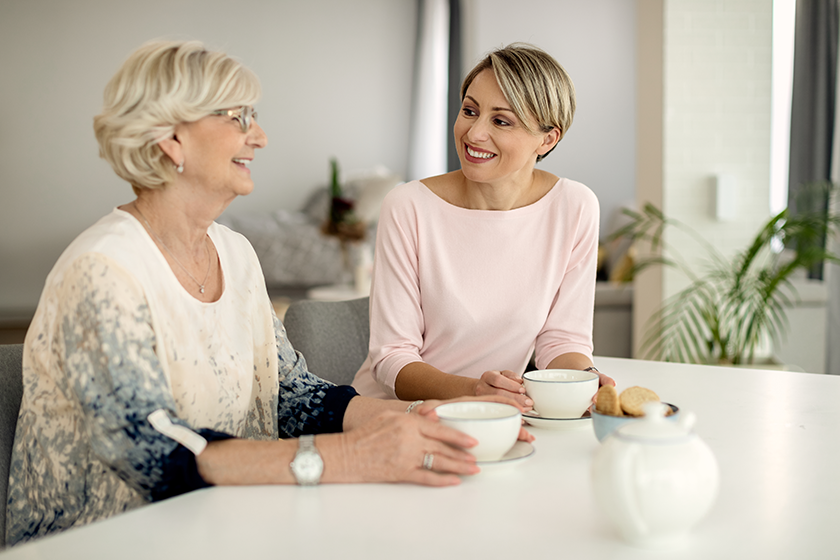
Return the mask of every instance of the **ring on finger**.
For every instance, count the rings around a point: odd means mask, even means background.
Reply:
[[[431,453],[426,453],[423,460],[422,467],[427,470],[432,470],[434,462],[434,455]]]

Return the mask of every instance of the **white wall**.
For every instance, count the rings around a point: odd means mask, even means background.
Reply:
[[[772,38],[772,3],[765,0],[671,0],[665,3],[664,96],[664,191],[662,207],[666,214],[690,225],[723,254],[729,256],[745,249],[770,216],[770,162]],[[713,191],[710,179],[716,172],[731,176],[736,219],[717,221],[712,213]],[[676,293],[688,283],[677,271],[669,270],[665,276],[665,296]],[[671,239],[686,257],[696,255],[695,262],[699,262],[703,256],[695,242],[672,235]]]
[[[398,173],[405,174],[416,13],[415,0],[242,0],[233,3],[216,0],[145,0],[141,2],[104,0],[1,0],[0,5],[0,105],[3,115],[0,125],[0,313],[35,308],[46,275],[62,250],[76,235],[110,209],[133,198],[129,185],[117,178],[98,154],[91,118],[99,111],[105,84],[132,50],[152,38],[198,39],[239,58],[261,77],[265,96],[258,106],[261,123],[269,137],[269,146],[258,153],[252,170],[257,189],[251,196],[235,201],[230,210],[298,208],[310,190],[327,182],[329,157],[337,156],[344,170],[365,169],[381,163]]]
[[[635,197],[636,147],[636,2],[631,0],[516,0],[465,0],[466,16],[469,26],[465,48],[465,73],[490,50],[514,42],[529,42],[547,51],[564,66],[574,82],[577,96],[577,109],[573,124],[557,148],[538,166],[552,173],[582,182],[594,191],[601,203],[601,233],[605,233],[610,219],[622,204],[633,202]]]
[[[765,0],[639,0],[641,48],[647,79],[640,81],[640,143],[639,178],[643,183],[638,190],[640,204],[649,201],[662,208],[666,215],[688,224],[727,257],[745,248],[770,215],[770,154],[772,30],[772,3]],[[688,280],[672,269],[652,268],[634,281],[634,340],[637,348],[646,322],[663,300],[686,286]],[[710,178],[719,172],[733,177],[736,220],[717,222],[712,213],[713,192]],[[695,241],[666,229],[666,241],[701,272],[705,254]]]

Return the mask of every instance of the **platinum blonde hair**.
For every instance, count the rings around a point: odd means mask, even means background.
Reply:
[[[176,162],[172,162],[159,147],[159,142],[174,135],[175,126],[180,123],[197,121],[216,110],[255,104],[261,94],[260,83],[255,74],[225,53],[209,51],[198,41],[153,41],[143,45],[131,54],[105,88],[103,111],[94,118],[94,130],[99,146],[100,156],[108,162],[119,176],[129,182],[136,194],[143,188],[163,188],[174,179]]]
[[[492,70],[503,94],[516,115],[528,132],[535,134],[548,132],[555,128],[559,131],[561,140],[572,124],[576,105],[574,84],[564,68],[552,57],[544,51],[532,45],[524,43],[514,43],[502,48],[491,52],[474,67],[464,80],[460,92],[462,102],[471,83],[484,70]],[[539,130],[533,130],[529,123],[535,120]],[[537,157],[537,161],[544,159],[554,148],[545,154]]]

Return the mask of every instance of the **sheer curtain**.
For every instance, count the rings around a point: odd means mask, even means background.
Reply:
[[[448,0],[419,0],[419,26],[415,60],[415,70],[413,94],[408,179],[412,180],[441,174],[447,172],[447,142],[449,134],[448,118],[449,50],[449,35],[450,9]]]

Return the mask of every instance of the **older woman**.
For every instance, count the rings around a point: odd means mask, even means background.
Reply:
[[[370,307],[371,321],[370,355],[356,376],[354,387],[363,395],[408,399],[497,394],[512,396],[527,408],[534,404],[526,395],[520,378],[535,350],[537,367],[592,370],[592,328],[598,237],[599,208],[596,197],[585,185],[536,169],[534,165],[552,151],[571,126],[575,108],[574,86],[564,69],[548,54],[530,45],[515,44],[489,54],[466,76],[461,89],[462,107],[453,129],[461,170],[408,183],[390,192],[383,205],[378,229]],[[600,382],[615,384],[603,374]]]
[[[15,441],[9,486],[7,541],[13,543],[104,518],[149,502],[212,484],[253,484],[382,481],[407,481],[432,485],[458,484],[458,475],[478,472],[473,457],[456,447],[470,447],[475,441],[434,421],[433,403],[401,403],[362,398],[350,387],[335,387],[308,372],[305,361],[288,343],[283,326],[273,313],[255,252],[243,237],[213,222],[234,198],[254,189],[248,166],[267,141],[253,108],[261,92],[256,77],[239,63],[196,42],[154,42],[134,52],[106,87],[104,111],[93,122],[101,154],[133,188],[137,199],[115,209],[82,234],[65,250],[49,276],[25,343],[24,392]]]

